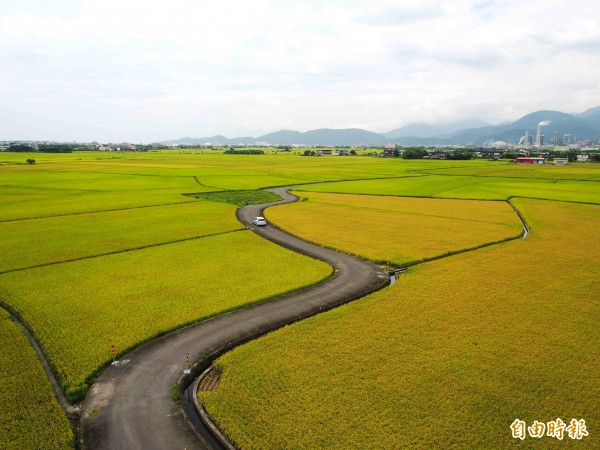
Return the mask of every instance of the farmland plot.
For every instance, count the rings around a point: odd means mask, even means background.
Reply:
[[[405,265],[511,238],[522,235],[522,224],[513,209],[506,202],[495,202],[460,200],[451,200],[315,193],[296,193],[308,200],[295,203],[273,207],[266,210],[266,215],[269,220],[290,233],[319,244],[338,249],[379,262],[383,261],[397,265]]]
[[[519,199],[515,201],[534,229],[529,237],[427,263],[410,269],[394,286],[334,310],[279,330],[230,352],[216,362],[223,375],[217,391],[200,393],[209,412],[229,437],[243,448],[398,448],[506,448],[517,443],[511,436],[510,424],[517,418],[531,424],[536,420],[546,422],[560,418],[568,424],[573,418],[586,420],[589,433],[580,443],[565,436],[563,441],[550,437],[524,440],[518,444],[531,448],[597,448],[600,404],[598,365],[600,358],[600,297],[597,284],[600,268],[596,262],[599,247],[600,208],[596,206]]]
[[[61,408],[54,396],[50,384],[34,350],[21,330],[10,318],[6,310],[0,309],[0,342],[4,343],[0,356],[0,421],[0,447],[4,449],[20,449],[31,448],[64,449],[71,448],[73,437],[68,420],[64,416]]]
[[[33,331],[55,369],[67,395],[71,398],[80,398],[86,391],[93,375],[110,361],[110,345],[115,344],[119,353],[163,333],[196,321],[250,304],[315,283],[331,274],[331,266],[284,249],[260,238],[248,230],[100,257],[19,271],[0,275],[0,299],[18,313]]]
[[[0,234],[4,237],[0,244],[0,272],[39,265],[53,263],[174,241],[243,229],[242,225],[235,219],[235,206],[220,203],[195,201],[190,203],[113,211],[4,222],[0,222]]]
[[[506,200],[514,196],[543,199],[568,201],[600,204],[600,183],[592,181],[562,180],[557,182],[550,179],[456,176],[436,175],[393,179],[339,182],[320,185],[301,187],[301,191],[387,195],[446,198],[496,200]]]

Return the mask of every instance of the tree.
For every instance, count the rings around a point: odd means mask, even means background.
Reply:
[[[28,159],[26,160],[27,164],[32,165],[36,164],[36,161],[35,160],[30,158],[31,159]]]
[[[428,155],[428,154],[427,150],[413,147],[414,148],[408,148],[404,150],[403,155],[402,154],[403,159],[420,159]]]
[[[473,159],[474,155],[474,154],[468,151],[463,151],[457,150],[448,156],[448,159],[455,160],[468,160]]]
[[[231,148],[229,149],[224,151],[224,154],[255,155],[260,155],[264,154],[264,151],[260,149],[237,149]]]
[[[9,152],[35,152],[35,148],[31,145],[27,144],[12,144],[8,149]]]
[[[351,150],[350,150],[349,154],[355,156],[357,154],[355,150],[353,149]]]
[[[578,154],[577,150],[571,149],[567,152],[567,157],[569,162],[576,162],[577,160],[577,154]]]

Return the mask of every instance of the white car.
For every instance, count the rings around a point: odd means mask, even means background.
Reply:
[[[253,219],[252,223],[257,226],[263,226],[267,225],[267,224],[266,220],[262,217],[258,216]]]

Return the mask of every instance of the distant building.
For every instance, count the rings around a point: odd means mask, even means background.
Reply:
[[[577,161],[580,162],[588,162],[589,160],[589,155],[585,154],[579,154],[581,155],[577,155]]]
[[[432,151],[428,151],[428,155],[430,159],[447,159],[453,151],[445,150],[434,150]]]
[[[560,137],[557,131],[555,131],[551,140],[551,144],[555,146],[560,146],[564,145],[564,139],[561,135]]]
[[[401,151],[397,149],[395,145],[389,145],[384,147],[384,150],[382,156],[387,157],[401,156],[402,152]]]
[[[337,154],[339,155],[337,156],[349,156],[349,150],[345,149],[339,149]]]
[[[483,158],[492,159],[499,159],[503,157],[507,150],[503,149],[496,148],[494,149],[484,149],[479,152],[479,157]]]
[[[568,158],[554,158],[553,163],[554,165],[561,166],[566,165],[568,162]]]
[[[544,145],[544,135],[541,134],[541,130],[542,126],[540,125],[538,125],[537,130],[535,144],[535,146],[539,147]]]
[[[515,160],[517,164],[530,164],[541,165],[545,163],[545,159],[542,157],[519,157]]]
[[[333,153],[333,151],[328,149],[320,149],[322,150],[318,150],[317,154],[320,156],[331,156]]]
[[[518,145],[531,146],[533,145],[533,137],[531,134],[530,136],[527,129],[525,132],[525,135],[522,137],[521,138]]]

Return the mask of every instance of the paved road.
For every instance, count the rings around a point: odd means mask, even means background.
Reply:
[[[319,285],[266,302],[204,321],[177,331],[144,345],[121,358],[122,364],[109,367],[91,388],[83,406],[81,422],[81,444],[84,449],[189,449],[207,449],[211,446],[192,430],[180,408],[171,398],[171,389],[182,376],[187,352],[191,361],[202,361],[230,347],[233,343],[249,339],[271,329],[380,289],[390,282],[386,273],[373,264],[353,257],[308,243],[287,234],[271,225],[258,228],[252,227],[251,221],[254,216],[262,215],[264,207],[297,200],[283,187],[271,190],[284,198],[281,202],[245,207],[238,210],[238,219],[263,237],[286,247],[329,263],[336,266],[336,276]],[[195,369],[199,370],[204,366],[202,362]]]

